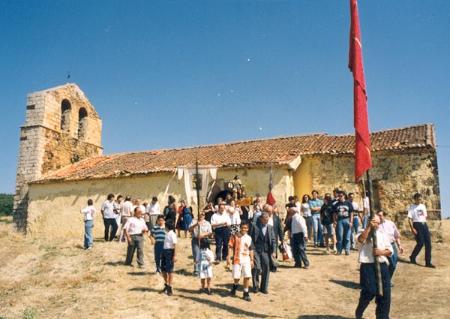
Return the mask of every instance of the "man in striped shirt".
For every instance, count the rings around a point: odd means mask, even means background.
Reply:
[[[163,215],[159,215],[157,219],[157,223],[151,230],[150,234],[150,238],[152,242],[154,245],[154,255],[156,267],[156,271],[157,273],[161,273],[161,263],[164,244],[165,237],[166,235],[165,224],[165,220]]]

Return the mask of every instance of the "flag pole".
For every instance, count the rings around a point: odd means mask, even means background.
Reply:
[[[368,194],[370,214],[370,220],[371,220],[375,217],[375,213],[373,197],[373,187],[372,180],[370,176],[370,170],[369,168],[366,172],[366,177],[368,184],[367,190]],[[380,264],[378,259],[375,255],[374,257],[374,261],[376,273],[377,285],[377,291],[379,296],[383,296],[383,288],[382,281]],[[375,231],[371,231],[371,237],[374,250],[375,249],[377,249],[377,238],[376,229]],[[370,227],[368,224],[366,227]]]

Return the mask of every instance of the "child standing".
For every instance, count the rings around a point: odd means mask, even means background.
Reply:
[[[254,259],[252,239],[248,234],[249,226],[247,223],[242,223],[240,227],[240,232],[231,237],[229,243],[229,252],[227,258],[227,265],[230,266],[230,257],[233,253],[233,265],[232,274],[234,281],[233,287],[230,294],[235,297],[241,276],[243,276],[244,280],[243,284],[244,288],[243,298],[247,301],[251,301],[249,293],[249,286],[251,275],[251,270],[254,264]]]
[[[157,218],[156,223],[151,230],[150,237],[151,240],[154,245],[154,256],[156,267],[156,272],[161,274],[161,264],[164,246],[164,243],[166,235],[165,224],[165,220],[163,215],[159,215]]]
[[[207,238],[200,239],[200,260],[199,258],[200,269],[199,274],[201,282],[201,292],[204,292],[211,296],[212,293],[210,287],[212,276],[213,278],[213,269],[214,255],[210,249],[209,244]]]
[[[173,274],[174,264],[176,261],[176,252],[177,236],[175,232],[175,225],[170,219],[166,223],[167,234],[166,234],[163,247],[163,253],[161,265],[161,268],[165,284],[163,291],[167,293],[170,297],[173,293],[172,287],[173,279]]]

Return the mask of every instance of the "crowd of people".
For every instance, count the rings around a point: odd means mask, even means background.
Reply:
[[[144,267],[144,238],[148,235],[154,247],[155,271],[161,274],[164,280],[164,294],[173,295],[173,273],[177,257],[177,244],[180,237],[190,238],[193,258],[193,274],[200,277],[201,293],[212,294],[213,266],[223,262],[231,272],[233,284],[230,294],[235,296],[239,288],[239,282],[243,277],[243,299],[250,301],[250,284],[254,293],[268,294],[270,272],[277,272],[279,251],[283,260],[294,258],[294,267],[307,269],[310,265],[307,255],[307,242],[318,249],[323,247],[326,253],[350,255],[351,250],[356,250],[358,241],[360,247],[359,252],[361,291],[360,299],[355,316],[360,319],[370,301],[376,297],[377,309],[377,318],[389,318],[390,292],[399,254],[403,253],[399,232],[394,222],[387,219],[384,211],[378,211],[374,218],[370,219],[370,207],[368,197],[364,197],[361,204],[355,201],[354,194],[335,189],[332,194],[327,192],[322,198],[317,190],[299,199],[291,195],[285,207],[286,217],[282,219],[279,205],[265,203],[257,193],[250,205],[245,205],[230,193],[207,204],[196,217],[184,200],[177,200],[169,194],[167,204],[162,210],[156,196],[149,202],[127,196],[109,194],[100,209],[104,224],[104,241],[117,240],[128,243],[125,265],[131,265],[136,254],[138,267]],[[426,223],[427,213],[420,194],[414,194],[414,202],[407,212],[411,230],[415,236],[417,244],[409,258],[414,264],[421,249],[425,244],[426,267],[435,267],[431,262],[431,241]],[[84,248],[92,250],[93,240],[92,229],[96,210],[90,198],[86,207],[81,210],[85,223]],[[382,298],[377,292],[374,260],[375,256],[380,261],[384,292]],[[377,233],[377,249],[372,245],[372,232]],[[210,250],[213,243],[216,251]]]

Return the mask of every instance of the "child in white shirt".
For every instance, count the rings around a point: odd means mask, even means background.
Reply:
[[[161,264],[161,269],[165,283],[165,286],[163,290],[169,297],[173,294],[172,286],[173,280],[173,274],[174,264],[176,261],[176,252],[177,236],[175,232],[175,226],[172,220],[168,220],[165,225],[168,232],[165,237],[163,250],[163,254]]]
[[[199,274],[201,282],[201,292],[204,292],[211,296],[212,293],[210,287],[212,276],[213,278],[213,269],[214,255],[210,249],[209,244],[207,238],[200,239],[200,268]]]

